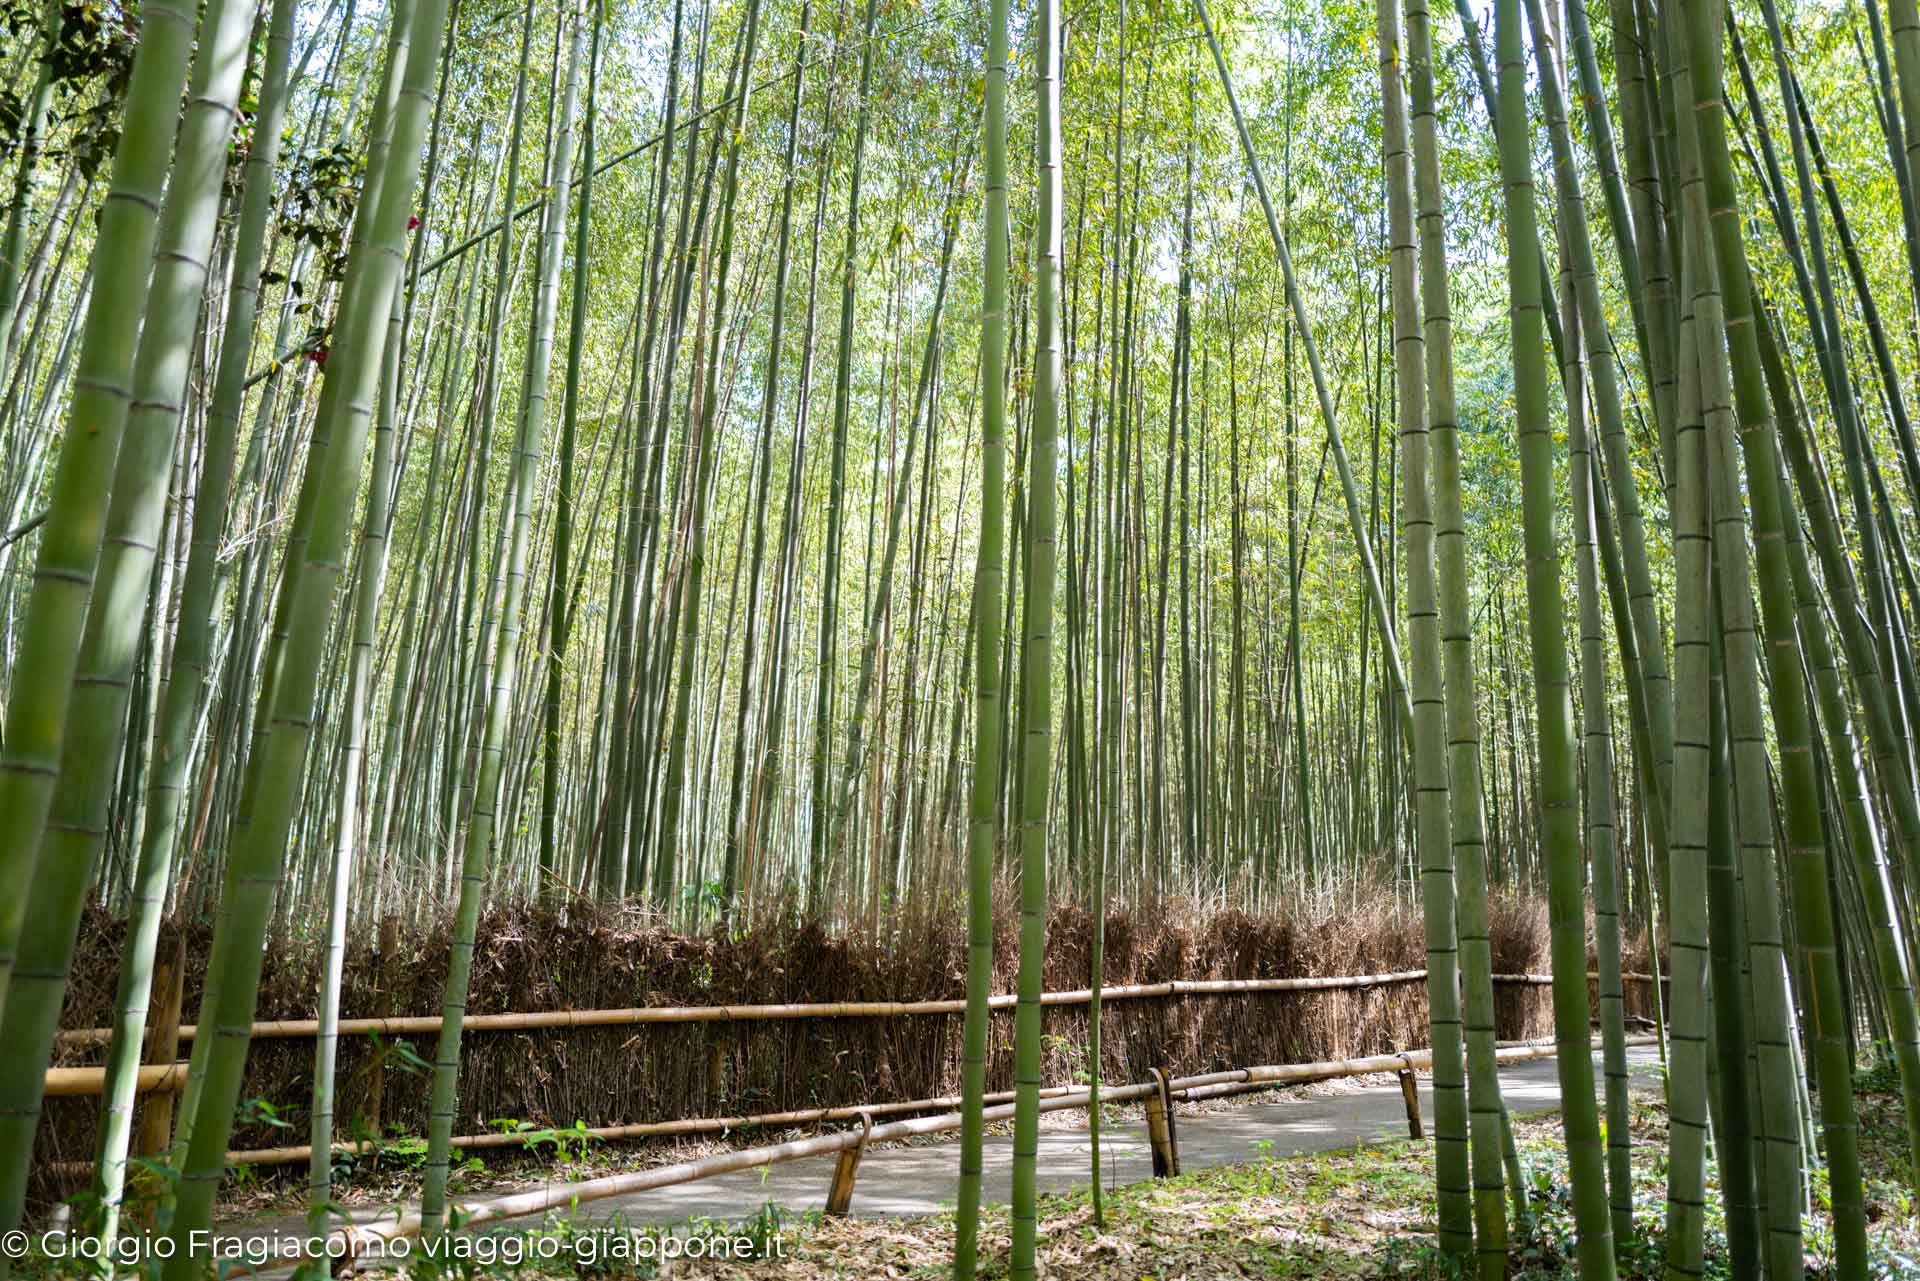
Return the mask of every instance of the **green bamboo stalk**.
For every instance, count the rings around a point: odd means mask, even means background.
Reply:
[[[988,1000],[993,978],[993,875],[1000,825],[998,798],[1001,738],[1001,611],[1005,580],[1007,273],[1010,235],[1006,159],[1009,0],[990,0],[983,128],[985,190],[980,365],[982,404],[982,475],[981,522],[973,601],[975,732],[967,847],[968,921],[967,1007],[963,1029],[963,1113],[954,1262],[954,1281],[971,1281],[976,1274],[984,1139],[983,1116],[990,1018]]]
[[[503,591],[490,689],[462,861],[443,1014],[430,1089],[428,1147],[421,1213],[427,1235],[439,1234],[444,1224],[446,1186],[456,1108],[460,1048],[478,919],[486,888],[509,721],[514,711],[536,478],[542,450],[566,214],[563,200],[549,203],[543,220],[540,259],[508,493],[512,527],[503,573]],[[568,63],[547,177],[549,190],[564,191],[570,182],[586,17],[578,8],[571,13]]]
[[[1676,390],[1672,520],[1675,574],[1675,752],[1670,820],[1669,946],[1671,970],[1668,1082],[1670,1129],[1668,1162],[1667,1277],[1698,1277],[1703,1266],[1704,1245],[1707,1031],[1709,821],[1707,807],[1678,799],[1706,796],[1710,787],[1712,718],[1709,684],[1713,644],[1709,618],[1711,534],[1706,488],[1705,427],[1701,408],[1695,319],[1689,304],[1679,316],[1680,355]],[[1697,258],[1681,263],[1681,298],[1691,300]]]
[[[1696,318],[1712,512],[1714,560],[1736,797],[1736,828],[1740,849],[1758,1072],[1759,1138],[1764,1155],[1763,1187],[1769,1271],[1796,1277],[1802,1269],[1800,1217],[1802,1174],[1793,1062],[1786,1029],[1789,1008],[1760,704],[1760,681],[1745,517],[1739,497],[1732,378],[1719,336],[1726,331],[1726,309],[1719,280],[1726,267],[1712,256],[1706,127],[1678,131],[1685,256],[1694,275],[1690,301]],[[1688,20],[1670,27],[1675,55],[1674,97],[1693,104],[1704,99],[1702,63],[1717,59],[1719,40]]]
[[[163,189],[167,184],[174,132],[197,20],[193,9],[169,0],[154,0],[141,10],[141,38],[135,50],[110,189],[101,209],[92,258],[94,280],[64,439],[54,474],[30,593],[19,632],[0,752],[0,914],[0,1010],[4,1007],[65,742],[71,694],[107,518],[107,500],[130,409],[130,386]]]
[[[1366,519],[1339,428],[1333,399],[1311,328],[1286,241],[1280,228],[1205,0],[1194,0],[1195,13],[1201,22],[1240,138],[1242,153],[1257,193],[1282,272],[1290,307],[1311,372],[1330,448],[1340,480],[1355,548],[1362,565],[1375,623],[1381,630],[1383,657],[1392,681],[1394,700],[1403,726],[1411,733],[1412,706],[1392,622],[1393,614],[1376,565]]]
[[[789,693],[798,659],[790,642],[796,605],[802,591],[798,563],[802,548],[800,500],[805,477],[809,426],[813,407],[812,378],[816,357],[820,268],[833,151],[837,142],[839,121],[832,98],[822,97],[822,122],[826,125],[818,145],[817,177],[809,243],[806,310],[801,345],[801,364],[795,381],[795,408],[782,519],[775,632],[769,656],[765,720],[766,753],[756,779],[750,852],[770,848],[769,837],[779,789],[790,755],[786,726],[792,699]],[[842,4],[837,13],[834,31],[836,53],[828,75],[836,84],[847,9]],[[958,737],[964,719],[956,709],[951,780],[957,790],[960,765]]]
[[[326,921],[326,943],[315,1049],[310,1132],[308,1231],[314,1248],[320,1248],[336,1207],[331,1204],[336,1054],[351,883],[360,846],[360,800],[378,615],[385,578],[389,525],[394,487],[395,422],[402,335],[401,308],[397,290],[390,311],[374,430],[375,447],[358,549],[347,682],[344,698],[343,752]]]
[[[40,35],[46,49],[39,59],[33,86],[19,109],[17,145],[18,156],[4,232],[0,234],[0,383],[9,375],[9,349],[21,296],[25,263],[27,219],[39,158],[45,144],[48,116],[54,91],[53,58],[62,20],[62,6],[50,1],[40,16]]]
[[[1500,1281],[1507,1269],[1507,1235],[1501,1138],[1504,1109],[1498,1075],[1480,748],[1482,733],[1476,704],[1469,591],[1443,200],[1435,114],[1430,10],[1426,0],[1406,0],[1405,15],[1415,183],[1420,244],[1435,531],[1434,538],[1444,669],[1450,820],[1458,941],[1462,971],[1471,1172],[1479,1274],[1483,1281]],[[1526,1190],[1516,1183],[1514,1194],[1524,1207]]]
[[[208,1231],[241,1082],[257,992],[265,931],[281,875],[311,729],[318,674],[335,587],[341,575],[380,367],[384,322],[398,280],[445,26],[446,0],[423,0],[408,16],[407,34],[389,50],[395,71],[405,67],[375,213],[370,219],[367,238],[352,255],[341,299],[351,307],[337,322],[324,378],[340,382],[331,402],[339,420],[321,471],[308,473],[314,519],[300,561],[286,567],[295,584],[288,597],[287,648],[273,689],[262,753],[249,761],[250,820],[229,853],[225,914],[216,932],[215,956],[226,971],[208,983],[218,998],[201,1016],[210,1050],[169,1236],[172,1254],[162,1272],[167,1281],[192,1281],[202,1264],[191,1249]]]
[[[1908,191],[1920,194],[1920,5],[1914,0],[1887,0],[1893,58],[1899,93],[1899,122],[1904,128]],[[1920,279],[1915,279],[1913,287],[1920,290]]]
[[[1667,671],[1664,641],[1653,588],[1644,523],[1625,425],[1625,413],[1616,372],[1618,353],[1608,325],[1562,90],[1555,77],[1542,79],[1542,100],[1554,161],[1555,187],[1571,260],[1570,282],[1586,347],[1585,373],[1594,403],[1616,530],[1622,555],[1648,722],[1655,778],[1664,778],[1670,771],[1673,738],[1671,685]],[[1538,62],[1548,66],[1556,56],[1541,0],[1528,0],[1527,7]],[[1636,270],[1629,275],[1628,290],[1635,298],[1640,295]],[[1656,850],[1666,843],[1656,837]]]
[[[943,245],[922,357],[908,414],[908,429],[889,504],[885,540],[872,589],[864,633],[866,639],[854,688],[854,701],[848,721],[848,744],[826,849],[828,857],[838,857],[843,849],[873,736],[868,731],[869,712],[876,688],[876,675],[888,617],[917,444],[924,423],[932,417],[931,390],[939,353],[939,337],[958,225],[959,201],[964,192],[973,156],[970,147],[949,177]]]
[[[0,1016],[0,1035],[17,1050],[0,1063],[0,1219],[8,1230],[20,1224],[44,1084],[86,890],[104,842],[115,781],[112,765],[122,753],[134,666],[140,650],[196,327],[218,217],[227,148],[246,62],[252,11],[238,2],[216,0],[206,12],[191,76],[191,94],[173,155],[175,173],[160,212],[155,268],[131,384],[126,437],[116,463],[103,543],[68,705],[74,733],[66,745],[19,938],[19,964]]]
[[[822,910],[835,812],[831,790],[832,713],[838,665],[840,566],[843,539],[846,454],[851,395],[854,311],[858,277],[861,187],[872,97],[873,35],[879,0],[867,0],[851,175],[846,218],[847,223],[834,380],[834,419],[827,499],[828,515],[821,594],[814,728],[810,773],[811,797],[806,907],[814,915]]]
[[[679,665],[673,721],[665,770],[665,795],[652,876],[652,896],[662,905],[669,903],[678,869],[679,833],[687,771],[686,748],[700,626],[700,607],[706,557],[706,522],[710,493],[721,446],[717,438],[723,344],[727,334],[727,311],[744,122],[751,104],[752,78],[759,30],[760,0],[751,0],[742,38],[738,82],[741,87],[729,143],[719,222],[711,350],[704,369],[705,389],[699,400],[700,421],[689,444],[691,455],[687,465],[692,484],[680,618]]]
[[[1899,897],[1890,875],[1862,752],[1854,733],[1850,703],[1833,650],[1797,513],[1790,509],[1783,460],[1780,492],[1784,527],[1807,662],[1815,680],[1831,766],[1868,922],[1872,957],[1906,1105],[1910,1171],[1920,1171],[1920,1026]],[[1774,413],[1790,455],[1804,437],[1771,321],[1756,295],[1752,312],[1760,321],[1755,332]],[[1831,518],[1822,504],[1807,530],[1817,539],[1832,536]],[[1868,671],[1854,674],[1863,686],[1874,674]]]
[[[1754,1076],[1749,1059],[1752,1038],[1745,930],[1740,895],[1729,729],[1726,712],[1724,664],[1719,643],[1709,649],[1711,738],[1707,830],[1707,864],[1711,1009],[1708,1037],[1711,1112],[1721,1196],[1727,1222],[1728,1256],[1736,1275],[1756,1276],[1762,1273],[1761,1246],[1764,1238],[1756,1180],[1756,1157],[1753,1097]]]
[[[1412,164],[1400,65],[1398,0],[1378,0],[1376,26],[1382,95],[1390,260],[1395,389],[1402,472],[1400,520],[1406,567],[1406,602],[1412,689],[1411,732],[1416,844],[1425,932],[1429,1021],[1432,1040],[1439,1242],[1442,1253],[1464,1262],[1474,1248],[1474,1191],[1469,1168],[1467,1096],[1464,1074],[1454,871],[1449,820],[1448,752],[1439,609],[1434,578],[1434,525],[1428,463],[1428,412],[1419,253],[1415,232]],[[1482,1257],[1483,1276],[1492,1265]]]
[[[627,792],[633,721],[632,699],[637,647],[635,640],[643,546],[648,514],[642,505],[661,451],[641,447],[643,425],[654,419],[653,395],[654,353],[660,330],[661,298],[675,277],[664,254],[667,198],[671,183],[674,129],[679,108],[680,72],[684,31],[682,0],[676,0],[666,76],[661,155],[656,178],[646,282],[647,316],[636,363],[639,374],[638,415],[627,482],[623,554],[620,567],[614,641],[607,660],[614,671],[606,779],[597,881],[602,896],[622,898],[628,889],[627,843],[632,799]],[[687,146],[689,183],[696,139],[690,136]],[[685,245],[676,240],[676,255]]]
[[[1553,496],[1553,440],[1549,422],[1537,228],[1525,100],[1526,71],[1518,0],[1498,0],[1495,11],[1500,156],[1507,236],[1515,400],[1522,485],[1529,633],[1537,713],[1541,802],[1540,837],[1547,873],[1557,1054],[1581,1274],[1589,1281],[1606,1281],[1616,1275],[1599,1122],[1595,1101],[1587,987],[1582,855],[1576,757]],[[1543,81],[1555,73],[1543,66]]]
[[[1119,0],[1117,15],[1117,83],[1113,130],[1112,285],[1110,292],[1114,354],[1109,362],[1107,395],[1108,433],[1112,463],[1108,470],[1109,505],[1105,559],[1099,604],[1101,632],[1098,666],[1102,690],[1098,733],[1101,758],[1099,831],[1085,857],[1090,885],[1089,1030],[1086,1059],[1089,1088],[1089,1172],[1091,1209],[1095,1228],[1104,1230],[1106,1222],[1101,1176],[1101,1135],[1099,1093],[1101,1070],[1101,998],[1104,979],[1108,868],[1117,853],[1121,835],[1122,803],[1117,784],[1122,732],[1123,677],[1120,670],[1121,616],[1125,608],[1119,603],[1122,520],[1113,509],[1124,505],[1127,480],[1127,440],[1130,394],[1124,370],[1130,349],[1121,317],[1123,291],[1128,307],[1124,324],[1131,327],[1132,278],[1122,290],[1123,255],[1120,251],[1126,218],[1125,155],[1128,41],[1126,0]],[[1244,675],[1238,642],[1233,679],[1237,691]],[[1071,400],[1067,409],[1069,442],[1071,438]],[[1075,605],[1075,595],[1070,589],[1068,604]],[[1240,545],[1236,525],[1235,556]],[[1241,591],[1237,574],[1233,591]],[[1235,609],[1236,629],[1241,614]],[[1235,699],[1236,716],[1242,703]]]
[[[1629,207],[1638,277],[1645,295],[1646,344],[1641,353],[1660,434],[1662,456],[1670,490],[1673,483],[1673,458],[1678,379],[1678,309],[1673,265],[1675,248],[1670,237],[1669,189],[1664,185],[1660,146],[1664,131],[1655,65],[1642,33],[1635,0],[1608,0],[1614,51],[1614,75],[1629,193]],[[1583,91],[1596,100],[1600,93],[1597,75],[1588,76],[1583,55]],[[1576,40],[1587,27],[1584,14],[1574,20]],[[1661,773],[1660,784],[1671,791],[1670,769]]]
[[[496,531],[494,557],[486,561],[484,530],[492,452],[501,389],[500,352],[506,337],[504,320],[512,292],[515,237],[502,234],[497,247],[481,371],[481,389],[474,432],[476,447],[470,478],[471,496],[466,509],[466,562],[461,568],[463,591],[456,647],[456,677],[449,694],[451,735],[445,784],[445,828],[455,835],[471,814],[470,796],[474,769],[471,721],[484,720],[484,711],[467,712],[475,699],[483,709],[487,682],[471,680],[472,664],[485,662],[491,604],[497,583],[483,576],[483,563],[498,569],[501,559],[499,543],[505,536],[512,514],[504,511]],[[503,208],[513,210],[519,186],[523,152],[526,101],[535,8],[533,0],[527,0],[521,21],[519,61],[510,116]]]
[[[1616,882],[1618,859],[1614,806],[1614,761],[1608,713],[1606,640],[1600,602],[1595,491],[1598,485],[1587,421],[1588,370],[1582,351],[1585,323],[1576,296],[1571,205],[1561,205],[1561,326],[1568,339],[1561,353],[1566,412],[1579,634],[1584,781],[1585,833],[1593,899],[1597,987],[1603,1047],[1608,1188],[1612,1233],[1617,1241],[1633,1239],[1631,1145],[1621,966],[1620,909]],[[1551,70],[1553,61],[1541,38],[1546,27],[1536,2],[1528,6],[1540,65]]]
[[[575,222],[572,293],[555,503],[553,545],[548,612],[550,642],[545,660],[547,678],[543,711],[543,748],[540,863],[543,894],[559,870],[558,832],[561,743],[561,709],[572,615],[569,604],[571,543],[573,520],[573,478],[590,277],[592,203],[601,43],[606,14],[605,3],[587,0],[591,10],[586,100],[582,129],[580,190]]]
[[[1041,0],[1036,26],[1037,155],[1037,210],[1034,247],[1034,359],[1027,475],[1023,637],[1021,666],[1020,922],[1015,1029],[1015,1107],[1012,1180],[1010,1277],[1028,1281],[1036,1275],[1038,1122],[1041,1063],[1041,1003],[1046,925],[1048,781],[1052,770],[1053,611],[1056,571],[1056,477],[1061,365],[1058,295],[1062,256],[1061,30],[1058,0]]]
[[[1866,600],[1861,599],[1834,502],[1816,471],[1812,442],[1797,414],[1778,413],[1781,440],[1805,512],[1851,676],[1859,693],[1867,741],[1907,868],[1920,865],[1920,807],[1904,764],[1906,747],[1891,693],[1881,677],[1886,668],[1868,622],[1868,610],[1882,607],[1881,540],[1866,498],[1866,466],[1844,346],[1830,338],[1839,332],[1838,314],[1814,193],[1808,152],[1818,142],[1787,58],[1776,5],[1767,2],[1764,7],[1777,71],[1796,108],[1787,113],[1806,234],[1811,281],[1803,284],[1803,303],[1832,408],[1855,506],[1862,561],[1870,584]],[[1920,1179],[1920,1132],[1909,1125],[1916,1177]],[[1786,238],[1791,253],[1798,240]],[[1919,1107],[1909,1110],[1910,1118],[1920,1114]],[[1913,1077],[1920,1083],[1919,1062]]]
[[[1829,895],[1820,781],[1815,770],[1809,708],[1787,555],[1774,430],[1755,332],[1757,322],[1725,126],[1720,6],[1708,3],[1689,13],[1688,47],[1702,165],[1731,364],[1730,379],[1753,525],[1754,558],[1764,631],[1773,726],[1780,748],[1779,777],[1790,876],[1812,1052],[1824,1083],[1820,1099],[1840,1276],[1865,1278],[1867,1263],[1857,1119],[1852,1090],[1834,917]],[[1765,774],[1741,772],[1743,645],[1729,638],[1729,722],[1734,728],[1745,879],[1750,897],[1773,873],[1771,816],[1766,816],[1765,877],[1754,871],[1763,844],[1750,833],[1748,811],[1766,805]],[[1734,515],[1728,538],[1715,537],[1723,578],[1721,594],[1740,597],[1725,616],[1737,630],[1743,607],[1750,620],[1753,595],[1747,584],[1739,481],[1729,438],[1715,458],[1725,460],[1715,488]],[[1755,930],[1750,913],[1749,944],[1755,971],[1756,1035],[1766,1038],[1769,976],[1759,972],[1771,960],[1768,936]],[[1769,1210],[1785,1180],[1769,1169]],[[1717,357],[1704,363],[1713,397],[1720,363]],[[1786,1268],[1784,1239],[1773,1269]],[[1763,1079],[1763,1117],[1771,1083]],[[1761,1045],[1763,1074],[1769,1059],[1764,1038]],[[1784,1164],[1770,1148],[1770,1164]]]
[[[256,134],[245,165],[224,332],[206,424],[200,480],[196,491],[191,551],[180,596],[180,614],[156,742],[139,857],[132,883],[113,1034],[105,1060],[100,1147],[93,1188],[101,1207],[100,1238],[109,1245],[116,1237],[156,947],[181,827],[192,731],[209,678],[215,621],[220,614],[226,578],[218,553],[230,495],[244,385],[258,310],[268,220],[288,98],[287,86],[295,5],[293,0],[275,0],[270,17],[255,120]]]
[[[755,676],[761,621],[762,569],[765,557],[774,427],[778,410],[791,236],[795,168],[811,12],[810,0],[802,0],[793,70],[794,87],[788,111],[765,379],[756,466],[758,495],[753,505],[753,531],[745,630],[741,662],[743,692],[737,701],[730,789],[725,820],[720,912],[723,920],[731,921],[739,905],[743,851],[750,842],[752,818],[741,814],[746,800],[749,748],[749,714],[754,704],[743,689]]]

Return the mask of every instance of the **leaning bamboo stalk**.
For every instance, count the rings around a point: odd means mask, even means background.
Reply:
[[[221,994],[211,1013],[223,1035],[206,1042],[201,1089],[168,1237],[175,1248],[163,1271],[173,1281],[189,1281],[198,1268],[184,1244],[209,1227],[245,1066],[247,1018],[256,1005],[265,939],[299,803],[301,775],[311,742],[323,646],[345,557],[379,369],[389,294],[399,281],[406,222],[411,213],[445,25],[445,0],[422,0],[413,10],[405,36],[390,46],[388,76],[401,82],[377,205],[364,240],[350,256],[323,398],[328,449],[315,452],[305,479],[293,533],[299,529],[299,509],[311,506],[313,519],[298,557],[290,546],[274,631],[287,641],[262,684],[258,754],[249,760],[240,791],[245,826],[231,846],[213,950],[223,964],[209,973],[208,988]]]
[[[447,1174],[447,1141],[450,1137],[475,934],[498,817],[498,791],[508,723],[516,690],[534,486],[544,441],[554,321],[558,303],[559,267],[564,241],[565,204],[551,204],[544,224],[533,319],[528,334],[527,354],[508,490],[513,514],[503,574],[494,666],[484,705],[484,722],[476,759],[474,798],[468,821],[443,1007],[461,1021],[442,1023],[430,1091],[429,1142],[423,1203],[437,1208]],[[549,164],[549,187],[565,191],[572,169],[575,111],[579,88],[585,13],[572,14],[566,78]]]
[[[26,918],[27,901],[52,803],[67,731],[67,715],[107,517],[109,493],[131,404],[131,382],[177,116],[173,108],[186,82],[197,20],[194,8],[170,3],[145,6],[125,97],[124,126],[116,146],[111,187],[100,210],[91,270],[99,285],[90,296],[65,434],[51,480],[46,517],[24,615],[18,626],[0,761],[0,936],[0,1000],[4,1000]]]
[[[1708,393],[1721,401],[1730,389],[1733,412],[1718,419],[1724,429],[1713,436],[1715,543],[1725,596],[1729,720],[1732,727],[1742,866],[1748,904],[1748,938],[1762,1090],[1762,1121],[1777,1098],[1768,1081],[1774,1067],[1768,1006],[1777,1004],[1791,1018],[1795,993],[1784,984],[1760,983],[1770,954],[1784,952],[1796,940],[1776,937],[1770,927],[1781,921],[1775,859],[1783,861],[1799,954],[1799,987],[1812,1055],[1823,1082],[1846,1081],[1851,1068],[1828,865],[1822,786],[1811,749],[1813,732],[1784,535],[1773,420],[1755,334],[1753,294],[1725,129],[1720,47],[1723,15],[1699,9],[1690,14],[1686,32],[1711,245],[1719,270],[1728,362],[1703,361]],[[1859,1124],[1850,1088],[1821,1090],[1821,1115],[1839,1276],[1864,1277],[1867,1249],[1858,1143]],[[1760,716],[1759,650],[1763,640],[1772,729],[1779,749],[1776,802],[1785,814],[1777,837],[1763,800],[1769,766]],[[1767,1147],[1770,1211],[1778,1207],[1789,1181],[1790,1145],[1776,1142]],[[1748,584],[1736,439],[1745,468],[1745,499],[1751,511],[1753,589]],[[1753,636],[1752,601],[1759,595],[1761,635]],[[1772,1269],[1782,1275],[1799,1266],[1798,1254]],[[1769,1242],[1786,1254],[1786,1235],[1775,1230]]]
[[[0,1022],[10,1052],[0,1063],[0,1224],[10,1231],[22,1222],[41,1100],[35,1094],[59,1020],[87,889],[107,842],[116,781],[110,766],[131,736],[142,742],[139,720],[129,726],[135,672],[150,615],[167,612],[154,572],[165,541],[167,499],[183,412],[194,324],[203,300],[221,200],[223,166],[237,114],[253,8],[223,0],[206,6],[173,155],[174,174],[161,205],[147,308],[122,412],[125,439],[115,459],[99,555],[89,568],[92,588],[66,708],[69,725],[17,934],[7,938],[14,967]]]
[[[1230,111],[1234,118],[1248,172],[1255,186],[1285,284],[1288,303],[1304,349],[1326,432],[1326,440],[1336,465],[1356,550],[1364,573],[1368,597],[1381,634],[1383,658],[1393,686],[1395,704],[1404,725],[1412,725],[1412,704],[1398,646],[1398,634],[1371,547],[1371,540],[1339,426],[1335,404],[1296,276],[1287,239],[1282,232],[1205,1],[1196,0],[1194,7],[1210,49]]]
[[[1403,7],[1420,266],[1419,274],[1427,366],[1427,414],[1430,442],[1434,557],[1442,644],[1448,766],[1449,835],[1454,879],[1469,1127],[1469,1170],[1472,1181],[1477,1275],[1495,1281],[1505,1276],[1507,1262],[1506,1182],[1501,1139],[1505,1114],[1494,1058],[1495,1020],[1487,879],[1487,830],[1480,756],[1483,733],[1477,705],[1459,435],[1444,203],[1437,136],[1430,9],[1427,0],[1407,0]],[[1515,1180],[1514,1192],[1524,1198],[1523,1182]]]
[[[140,831],[114,1009],[116,1043],[109,1037],[106,1059],[125,1083],[140,1063],[165,900],[174,876],[175,856],[187,812],[185,801],[195,715],[209,682],[228,575],[218,559],[233,484],[247,364],[256,325],[273,192],[288,98],[288,72],[296,7],[292,0],[274,0],[266,38],[264,67],[256,98],[255,134],[243,168],[239,220],[234,231],[226,317],[206,415],[199,482],[194,493],[190,549],[179,597],[180,604],[159,718],[151,743],[154,764],[148,776],[146,811]],[[101,1239],[106,1244],[117,1235],[129,1142],[133,1134],[133,1091],[124,1083],[110,1090],[103,1104],[98,1184],[95,1190],[102,1206]]]
[[[965,998],[904,1002],[787,1003],[750,1005],[666,1006],[467,1015],[461,1024],[467,1032],[615,1026],[654,1023],[731,1022],[817,1018],[880,1018],[964,1013]],[[1427,977],[1423,969],[1368,975],[1263,979],[1183,980],[1102,988],[1102,1000],[1153,999],[1200,995],[1240,995],[1282,992],[1347,990],[1415,983]],[[438,1032],[443,1016],[356,1017],[339,1021],[337,1035],[400,1035]],[[318,1020],[256,1021],[250,1035],[255,1039],[293,1039],[317,1035]],[[61,1050],[101,1044],[108,1040],[112,1029],[96,1028],[60,1032],[56,1043]],[[1042,993],[1040,1000],[1044,1006],[1087,1005],[1091,1000],[1090,988]],[[1550,986],[1551,975],[1522,973],[1493,975],[1496,984]],[[989,997],[989,1009],[1007,1009],[1016,1004],[1014,993]],[[197,1025],[182,1025],[181,1040],[194,1040]],[[1646,974],[1623,974],[1625,980],[1652,981]]]

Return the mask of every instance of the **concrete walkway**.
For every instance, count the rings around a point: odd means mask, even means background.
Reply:
[[[1279,1097],[1269,1102],[1227,1106],[1179,1119],[1178,1144],[1184,1171],[1406,1138],[1406,1112],[1397,1081],[1308,1097]],[[830,1154],[580,1205],[571,1217],[581,1226],[611,1222],[627,1227],[679,1224],[691,1219],[732,1220],[751,1218],[769,1203],[792,1215],[823,1208],[836,1158]],[[951,1207],[954,1201],[958,1154],[957,1142],[876,1148],[862,1159],[851,1211],[861,1217],[929,1215]],[[1042,1129],[1039,1148],[1039,1188],[1046,1193],[1086,1187],[1091,1145],[1082,1119],[1078,1125]],[[1136,1117],[1109,1123],[1103,1136],[1103,1179],[1113,1186],[1150,1178],[1151,1160],[1144,1122]],[[1502,1092],[1511,1111],[1521,1115],[1557,1109],[1560,1099],[1555,1059],[1514,1064],[1501,1071]],[[984,1148],[983,1198],[991,1204],[1010,1201],[1012,1146],[1009,1135],[989,1135]],[[227,1224],[216,1234],[232,1243],[300,1233],[297,1219]],[[1642,1046],[1628,1051],[1635,1091],[1660,1089],[1657,1050]],[[488,1224],[486,1233],[519,1233],[539,1226],[538,1216]],[[1420,1085],[1422,1113],[1430,1132],[1433,1113],[1430,1081],[1423,1077]],[[395,1213],[391,1207],[355,1213],[356,1222],[376,1222]]]

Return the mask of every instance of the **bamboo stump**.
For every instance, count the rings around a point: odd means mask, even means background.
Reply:
[[[860,1162],[873,1128],[872,1115],[864,1110],[861,1114],[862,1131],[858,1143],[840,1152],[823,1213],[833,1217],[844,1217],[848,1214]]]
[[[1158,1067],[1151,1069],[1155,1091],[1146,1097],[1145,1105],[1154,1177],[1171,1177],[1180,1174],[1175,1115],[1166,1072]]]
[[[1398,1075],[1407,1117],[1410,1139],[1423,1139],[1424,1131],[1416,1080],[1411,1058],[1403,1053],[1400,1057],[1403,1065]]]

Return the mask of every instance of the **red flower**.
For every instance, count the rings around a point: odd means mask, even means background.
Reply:
[[[421,220],[418,216],[411,216],[408,225],[408,230],[410,231],[418,228]]]
[[[324,348],[319,348],[313,350],[308,353],[308,359],[313,363],[317,365],[324,365],[328,355],[328,349]]]

